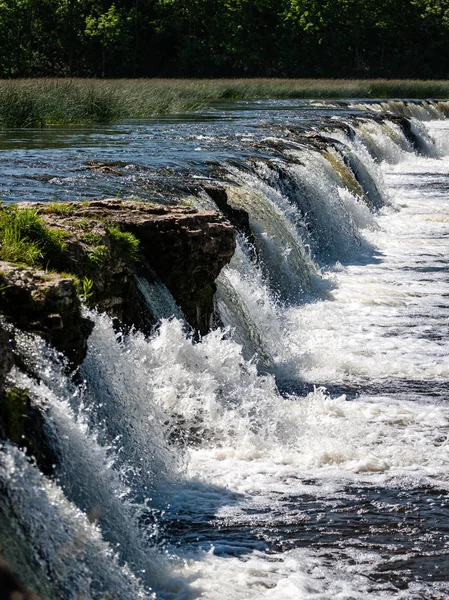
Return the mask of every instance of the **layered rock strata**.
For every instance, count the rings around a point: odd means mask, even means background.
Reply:
[[[223,267],[230,261],[235,249],[235,232],[231,225],[224,217],[213,211],[199,211],[191,207],[155,205],[137,201],[114,199],[108,199],[82,203],[69,203],[65,212],[56,212],[44,203],[28,203],[23,206],[36,210],[50,228],[56,228],[65,232],[67,249],[63,268],[81,278],[86,277],[92,280],[94,301],[99,308],[110,312],[124,322],[135,323],[139,320],[136,310],[136,289],[133,274],[133,264],[108,232],[111,226],[134,235],[140,243],[140,258],[148,263],[167,287],[182,310],[191,326],[202,334],[206,333],[210,328],[213,311],[214,282]]]

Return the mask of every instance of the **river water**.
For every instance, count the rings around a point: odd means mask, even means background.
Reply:
[[[180,319],[163,319],[152,337],[116,334],[108,317],[90,313],[96,324],[77,384],[68,379],[56,356],[38,340],[19,335],[19,343],[42,378],[38,383],[16,369],[11,380],[30,389],[35,402],[47,406],[47,427],[58,444],[61,460],[57,481],[46,480],[15,448],[5,445],[0,459],[1,509],[0,548],[42,598],[267,599],[271,600],[442,599],[449,597],[449,403],[449,125],[442,106],[434,103],[311,103],[286,102],[236,103],[175,120],[120,123],[111,127],[2,133],[0,159],[4,173],[0,192],[6,201],[88,198],[116,194],[166,200],[174,198],[208,208],[213,202],[199,186],[211,180],[225,186],[231,203],[250,214],[251,238],[239,234],[236,255],[218,278],[217,305],[221,326],[196,343]],[[378,117],[386,111],[407,116],[410,130],[392,117]],[[93,170],[88,160],[114,170]]]

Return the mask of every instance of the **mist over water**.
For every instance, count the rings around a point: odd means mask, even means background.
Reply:
[[[449,166],[448,123],[437,103],[390,103],[346,106],[332,125],[332,106],[311,121],[312,108],[282,113],[283,122],[307,119],[312,135],[307,138],[292,128],[279,132],[280,114],[275,102],[264,114],[273,118],[251,137],[244,107],[237,125],[242,146],[254,147],[221,164],[220,181],[226,188],[230,205],[248,211],[251,236],[240,232],[235,256],[218,277],[216,303],[220,326],[197,342],[180,316],[165,318],[173,312],[173,300],[163,289],[144,289],[162,317],[152,336],[115,331],[109,317],[90,312],[95,324],[87,356],[74,382],[69,380],[57,356],[40,341],[24,337],[20,343],[42,379],[38,383],[17,370],[10,375],[15,384],[30,389],[32,401],[46,407],[45,422],[61,457],[57,480],[51,482],[15,448],[6,443],[0,456],[1,511],[5,525],[0,529],[2,550],[14,538],[8,559],[27,566],[24,579],[45,598],[127,598],[194,599],[424,599],[441,600],[449,595],[448,406],[449,362]],[[413,145],[397,121],[369,117],[385,110],[407,117],[420,146]],[[196,140],[213,154],[221,136],[217,129],[211,140]]]

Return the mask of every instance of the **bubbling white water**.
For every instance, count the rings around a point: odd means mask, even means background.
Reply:
[[[353,257],[355,264],[335,267],[331,276],[334,287],[328,298],[302,307],[286,307],[269,301],[261,292],[263,280],[245,278],[245,261],[234,265],[233,286],[250,306],[252,297],[262,299],[258,326],[265,334],[264,347],[271,358],[271,370],[280,385],[302,382],[349,385],[360,393],[349,401],[345,395],[333,397],[320,388],[304,396],[267,390],[256,406],[246,403],[246,394],[238,407],[228,403],[222,414],[212,414],[211,429],[219,423],[220,437],[191,451],[188,472],[191,483],[178,499],[172,498],[173,511],[186,506],[193,520],[203,508],[223,525],[205,537],[196,549],[186,546],[181,572],[197,596],[203,598],[382,598],[444,598],[449,590],[443,581],[433,584],[417,579],[400,592],[394,585],[371,578],[380,571],[395,565],[379,551],[357,550],[358,543],[346,541],[344,554],[336,549],[268,552],[246,532],[240,540],[226,536],[226,527],[257,531],[260,527],[280,529],[279,538],[290,517],[295,525],[311,518],[300,502],[310,494],[327,506],[338,498],[357,503],[357,489],[361,486],[412,493],[417,489],[448,490],[449,410],[447,405],[448,369],[448,283],[449,207],[445,194],[449,173],[449,161],[443,156],[445,123],[428,123],[441,159],[417,157],[406,144],[388,134],[382,146],[389,161],[381,165],[388,192],[397,208],[385,207],[378,217],[378,227],[365,229],[363,234],[373,252]],[[367,129],[363,143],[379,143],[374,138],[382,135],[377,125]],[[250,418],[243,431],[234,425],[249,407]],[[203,487],[194,482],[206,483],[214,489],[214,501],[205,499]],[[398,546],[396,560],[406,562],[413,554]],[[202,413],[206,429],[209,415]],[[374,391],[363,391],[368,384]]]
[[[374,596],[370,576],[380,561],[375,553],[361,550],[353,552],[349,560],[341,561],[339,566],[329,566],[325,554],[302,549],[298,549],[280,553],[265,553],[257,550],[244,558],[216,556],[213,549],[203,554],[199,571],[197,562],[187,559],[182,573],[190,583],[195,598],[214,600],[218,598],[230,598],[237,600],[364,600],[371,598],[378,600],[389,600],[393,597],[398,599],[443,598],[443,596],[428,596],[428,589],[418,585],[414,586],[416,595],[410,589],[406,592],[393,592],[387,583],[379,585]]]

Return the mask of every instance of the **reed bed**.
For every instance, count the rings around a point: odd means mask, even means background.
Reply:
[[[85,79],[24,79],[20,80],[0,80],[0,126],[5,128],[12,127],[38,127],[50,124],[106,123],[126,118],[142,118],[173,114],[204,108],[220,101],[235,99],[245,100],[258,99],[336,99],[405,98],[413,99],[426,98],[449,99],[449,81],[399,80],[281,79],[227,79],[205,80],[181,79],[129,79],[107,80]]]

